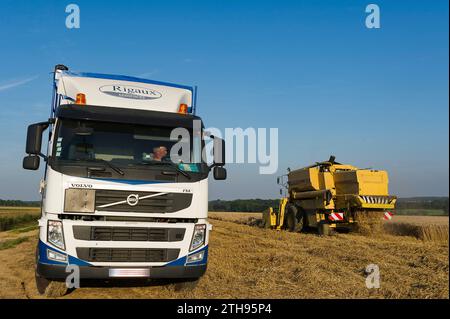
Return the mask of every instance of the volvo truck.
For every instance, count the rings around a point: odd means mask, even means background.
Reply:
[[[42,198],[35,272],[37,289],[42,294],[48,294],[51,287],[67,287],[69,274],[73,280],[126,278],[174,279],[184,282],[196,282],[207,269],[209,232],[213,228],[208,222],[208,176],[211,171],[216,180],[226,180],[224,140],[207,134],[201,119],[196,113],[196,87],[168,83],[126,76],[71,72],[65,65],[56,65],[54,71],[50,119],[27,126],[26,155],[23,160],[23,169],[38,170],[42,159],[45,165],[44,175],[40,183],[40,191]],[[212,147],[207,151],[209,142]]]

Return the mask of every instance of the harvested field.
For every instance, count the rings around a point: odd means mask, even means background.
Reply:
[[[140,282],[129,285],[114,283],[89,283],[90,286],[75,290],[62,298],[283,298],[449,298],[449,275],[448,242],[422,241],[410,236],[395,236],[387,234],[373,237],[356,234],[340,234],[329,237],[321,237],[314,234],[301,234],[268,230],[243,224],[248,217],[258,218],[253,215],[234,213],[210,213],[211,221],[214,227],[211,234],[209,267],[206,274],[195,289],[191,291],[176,291],[174,284],[157,282],[145,284]],[[19,232],[12,230],[0,233],[0,242],[20,237],[28,238],[0,251],[0,298],[40,298],[35,288],[33,271],[35,246],[37,241],[37,230]],[[368,289],[365,284],[366,276],[365,269],[370,264],[379,265],[382,286],[378,289]]]
[[[396,215],[391,221],[384,221],[381,214],[379,219],[379,223],[375,223],[375,228],[371,219],[367,221],[360,217],[359,219],[363,226],[358,229],[363,235],[372,236],[382,235],[384,233],[399,236],[408,236],[427,241],[448,241],[449,235],[449,220],[448,216],[407,216],[403,215],[399,216]],[[244,213],[212,212],[209,217],[217,220],[230,221],[241,224],[254,225],[258,225],[257,221],[261,219],[261,213]],[[371,222],[370,227],[368,222]]]

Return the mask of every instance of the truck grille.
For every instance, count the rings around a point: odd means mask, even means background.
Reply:
[[[192,194],[186,193],[168,193],[148,192],[132,191],[110,190],[96,190],[95,201],[96,199],[96,211],[124,212],[149,213],[155,213],[162,214],[175,212],[186,208],[191,205],[192,198]],[[129,196],[133,197],[134,201],[127,200]]]
[[[81,240],[104,241],[164,241],[169,242],[180,241],[184,240],[185,228],[154,228],[132,227],[108,227],[86,226],[73,226],[73,232],[75,239]]]
[[[179,255],[180,249],[134,249],[112,248],[77,248],[77,252],[78,258],[91,262],[168,262],[176,259]]]

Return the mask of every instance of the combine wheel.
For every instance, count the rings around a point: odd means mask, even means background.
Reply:
[[[298,213],[298,209],[293,205],[289,205],[286,207],[285,220],[285,226],[288,231],[295,232],[301,232],[303,228],[304,222],[304,214],[300,214]]]

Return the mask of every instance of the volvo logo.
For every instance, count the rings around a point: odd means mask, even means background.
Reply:
[[[132,99],[142,100],[146,100],[157,99],[162,97],[161,93],[155,90],[146,88],[132,86],[118,85],[106,85],[99,88],[102,93],[118,97]]]
[[[71,187],[74,188],[93,188],[93,185],[91,184],[87,184],[75,183],[71,183]]]
[[[139,200],[139,195],[137,194],[131,194],[127,197],[126,201],[129,206],[136,206],[138,204]]]

